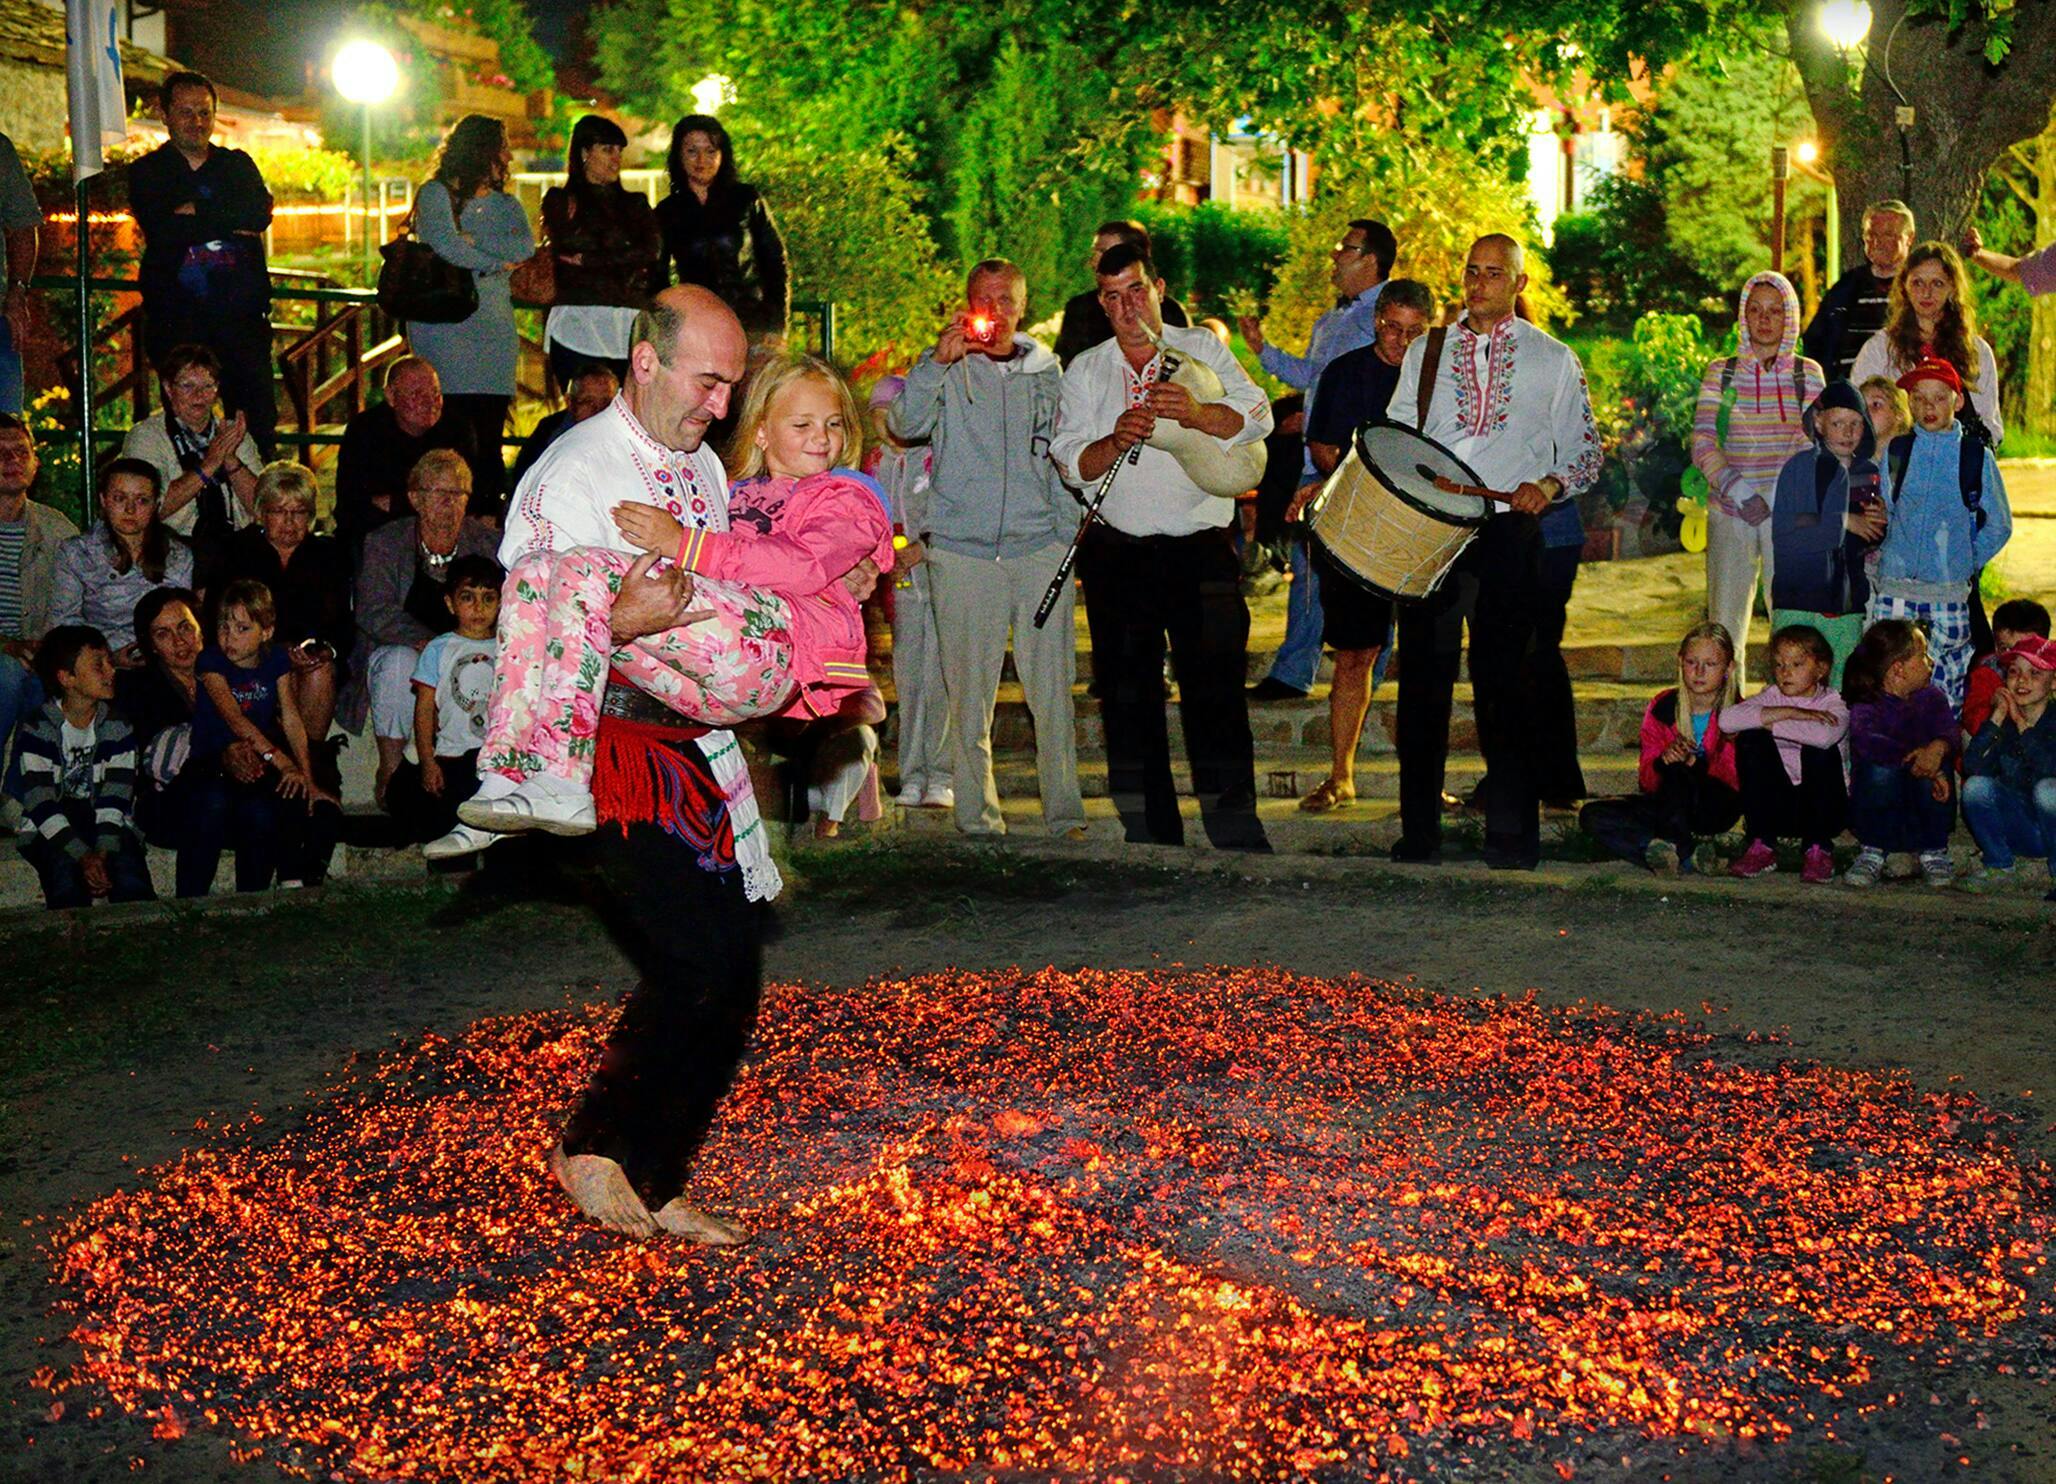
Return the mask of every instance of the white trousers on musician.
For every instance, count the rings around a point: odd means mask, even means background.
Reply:
[[[929,548],[928,560],[945,688],[949,701],[954,761],[955,821],[959,830],[970,834],[1003,834],[1006,828],[993,775],[991,733],[998,687],[1011,632],[1015,664],[1033,722],[1043,818],[1052,835],[1085,823],[1078,773],[1072,688],[1075,680],[1075,584],[1067,583],[1044,628],[1036,629],[1032,616],[1067,550],[1056,544],[1023,556],[993,561]]]
[[[1757,568],[1760,561],[1767,608],[1773,577],[1772,521],[1768,519],[1755,526],[1711,508],[1708,513],[1708,542],[1706,552],[1708,618],[1725,626],[1734,640],[1737,675],[1746,676],[1746,651],[1757,585]]]

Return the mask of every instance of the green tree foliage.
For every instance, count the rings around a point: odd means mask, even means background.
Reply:
[[[793,270],[794,298],[832,298],[837,305],[839,346],[846,361],[885,351],[888,360],[903,363],[934,339],[944,307],[958,291],[956,275],[941,263],[908,173],[905,142],[890,137],[874,148],[839,155],[831,172],[804,148],[765,140],[752,150],[750,175],[774,205]]]
[[[1088,119],[1103,100],[1085,59],[1066,46],[1030,54],[1011,37],[1002,42],[988,86],[972,102],[957,131],[953,162],[944,183],[946,235],[960,259],[1008,256],[1027,272],[1031,293],[1030,321],[1052,314],[1084,280],[1081,251],[1099,222],[1122,213],[1133,196],[1137,156],[1133,148],[1101,147],[1079,137],[1079,121]]]
[[[1154,204],[1140,206],[1132,213],[1150,229],[1156,262],[1173,295],[1196,314],[1229,317],[1231,310],[1226,295],[1239,291],[1266,297],[1271,292],[1290,242],[1289,218],[1277,213],[1237,211],[1213,201],[1192,208]]]
[[[1621,174],[1607,178],[1593,192],[1587,211],[1560,216],[1554,224],[1553,240],[1545,256],[1574,313],[1604,318],[1625,332],[1631,319],[1646,311],[1694,312],[1717,293],[1717,286],[1697,262],[1680,253],[1672,241],[1664,190],[1653,182]]]
[[[1790,144],[1811,134],[1813,124],[1797,74],[1783,54],[1783,37],[1759,28],[1719,59],[1680,67],[1662,84],[1637,133],[1648,176],[1660,195],[1668,247],[1716,286],[1731,287],[1771,265],[1769,245],[1772,227],[1771,157],[1773,144]],[[1788,240],[1798,240],[1804,223],[1819,220],[1825,200],[1819,187],[1794,171],[1788,184]]]

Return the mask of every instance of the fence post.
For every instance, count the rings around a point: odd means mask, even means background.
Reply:
[[[92,479],[94,463],[94,400],[93,329],[89,283],[90,263],[89,176],[75,182],[77,279],[76,286],[80,388],[81,498],[87,513],[92,509]]]

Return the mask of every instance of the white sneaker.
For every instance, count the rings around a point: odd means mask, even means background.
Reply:
[[[916,782],[906,782],[895,797],[895,802],[902,807],[917,807],[921,805],[925,791],[924,786]]]
[[[923,792],[919,803],[924,807],[939,808],[954,808],[954,788],[947,784],[931,784]]]
[[[458,807],[460,821],[477,829],[499,833],[509,833],[539,830],[559,836],[574,836],[592,833],[598,823],[591,793],[578,793],[542,786],[538,780],[531,780],[497,797],[483,797],[484,789]]]
[[[446,860],[479,852],[505,838],[502,834],[477,829],[460,824],[443,836],[425,844],[421,849],[425,858],[432,861]]]

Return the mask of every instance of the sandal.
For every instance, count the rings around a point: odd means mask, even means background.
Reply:
[[[1302,812],[1324,813],[1355,802],[1356,794],[1353,784],[1343,784],[1332,778],[1327,778],[1298,803]]]

